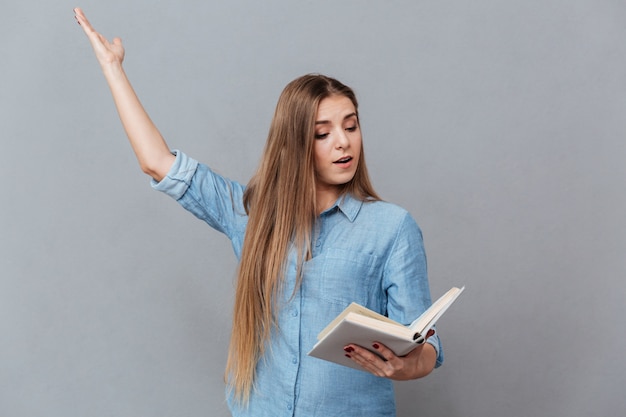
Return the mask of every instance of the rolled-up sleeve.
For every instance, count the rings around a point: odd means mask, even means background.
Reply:
[[[175,160],[166,176],[159,182],[153,179],[151,181],[151,185],[155,190],[163,192],[178,201],[185,193],[189,187],[198,165],[197,161],[189,157],[183,153],[177,150],[173,150],[172,154],[176,156]]]

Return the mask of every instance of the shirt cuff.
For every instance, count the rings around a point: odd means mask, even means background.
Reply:
[[[180,199],[185,193],[189,187],[198,165],[197,161],[189,157],[179,150],[171,150],[172,154],[176,156],[175,160],[166,176],[159,182],[153,179],[151,181],[151,185],[153,189],[163,192],[170,196],[176,200]]]
[[[435,334],[427,339],[426,343],[431,344],[434,348],[436,352],[437,358],[435,368],[440,367],[443,363],[443,352],[441,352],[441,347],[440,340],[437,334]]]

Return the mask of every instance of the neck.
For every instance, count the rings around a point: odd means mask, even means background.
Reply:
[[[316,201],[317,213],[318,215],[332,206],[336,202],[339,197],[340,193],[338,187],[325,187],[323,188],[318,188],[316,191]]]

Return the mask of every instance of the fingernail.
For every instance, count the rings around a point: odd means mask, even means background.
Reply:
[[[380,346],[376,343],[375,343],[372,345],[374,349],[379,349]]]
[[[343,351],[344,349],[344,351],[349,353],[350,351],[351,353],[351,348],[349,347],[344,347]]]
[[[350,358],[352,357],[348,354],[346,354],[344,355],[348,358]]]

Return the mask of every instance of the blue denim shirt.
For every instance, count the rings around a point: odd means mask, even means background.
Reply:
[[[278,312],[278,328],[274,330],[266,355],[258,364],[254,389],[248,407],[239,407],[226,392],[232,416],[395,416],[393,384],[390,380],[307,356],[316,341],[317,334],[350,303],[354,301],[404,324],[408,324],[425,310],[431,302],[421,230],[406,210],[386,202],[363,202],[346,195],[320,215],[316,225],[312,258],[304,264],[302,285],[294,292],[297,265],[294,254],[289,257],[285,284]],[[181,152],[175,151],[176,159],[168,175],[159,183],[153,182],[153,187],[168,194],[196,216],[230,238],[236,257],[240,257],[247,220],[242,200],[245,186],[218,175]],[[437,367],[444,361],[437,334],[427,340],[438,350]]]

